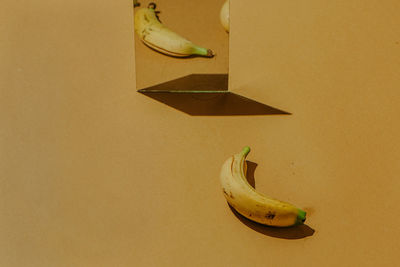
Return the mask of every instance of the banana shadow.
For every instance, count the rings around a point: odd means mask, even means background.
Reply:
[[[276,227],[268,226],[261,224],[257,223],[246,218],[237,212],[234,208],[229,205],[230,208],[234,215],[244,224],[255,231],[270,237],[285,239],[301,239],[313,235],[315,231],[314,229],[305,224],[289,227]]]
[[[255,188],[255,181],[254,174],[256,169],[258,165],[257,163],[250,161],[246,160],[247,167],[247,171],[246,176],[247,180],[252,187]]]
[[[267,226],[262,224],[257,223],[248,219],[237,212],[234,208],[229,205],[230,208],[233,214],[244,224],[255,231],[270,237],[285,239],[299,239],[311,236],[315,233],[315,230],[309,226],[305,224],[289,227],[283,227],[285,228]],[[255,182],[254,175],[257,165],[258,164],[250,161],[246,161],[247,163],[247,172],[246,176],[249,183],[255,188]]]
[[[159,84],[138,90],[138,92],[170,107],[185,113],[191,116],[244,116],[267,115],[291,115],[291,113],[270,106],[245,97],[235,93],[228,91],[228,74],[191,74],[186,76],[182,77]]]

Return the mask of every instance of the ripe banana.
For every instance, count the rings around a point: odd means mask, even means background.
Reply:
[[[245,159],[250,151],[250,147],[245,147],[241,152],[234,155],[225,161],[222,167],[220,175],[220,179],[224,195],[229,204],[239,213],[249,219],[259,223],[272,226],[283,227],[301,224],[306,220],[306,212],[298,208],[291,204],[270,198],[257,192],[248,182],[246,178],[247,165]]]
[[[220,21],[222,25],[227,32],[229,32],[230,28],[230,21],[229,6],[230,8],[229,0],[226,0],[222,7],[220,11]]]
[[[156,6],[154,3],[150,3],[148,8],[142,8],[136,11],[134,20],[135,30],[138,35],[143,42],[145,44],[151,48],[164,54],[176,57],[187,57],[193,55],[208,57],[212,57],[214,55],[212,50],[201,47],[196,45],[190,41],[171,30],[161,23],[158,18],[155,10]]]

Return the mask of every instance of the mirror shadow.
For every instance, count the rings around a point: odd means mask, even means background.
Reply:
[[[290,113],[264,104],[256,101],[228,91],[228,74],[193,74],[170,81],[143,89],[137,91],[155,100],[192,116],[229,116],[252,115],[290,115]]]
[[[185,76],[162,83],[139,90],[138,91],[142,93],[149,92],[147,93],[164,92],[211,92],[215,91],[220,92],[228,92],[228,74],[191,74],[186,76]]]
[[[250,220],[245,217],[236,211],[233,207],[229,205],[230,208],[234,215],[245,225],[253,230],[258,232],[267,236],[284,239],[299,239],[314,235],[315,230],[309,226],[305,224],[289,227],[274,227],[261,224]],[[255,182],[254,175],[257,165],[258,164],[250,161],[246,161],[247,165],[247,170],[246,177],[250,185],[252,185],[255,189]]]

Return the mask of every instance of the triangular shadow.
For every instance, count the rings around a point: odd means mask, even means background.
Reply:
[[[186,76],[185,76],[162,83],[139,90],[140,93],[149,92],[153,93],[158,92],[171,92],[175,93],[194,92],[211,92],[215,91],[220,92],[228,92],[228,74],[191,74]]]
[[[228,74],[192,74],[187,76],[173,80],[147,88],[139,90],[139,92],[171,107],[193,116],[227,116],[250,115],[290,115],[290,113],[261,103],[234,93],[228,91]]]

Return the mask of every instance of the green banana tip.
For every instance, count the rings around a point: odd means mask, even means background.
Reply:
[[[206,57],[210,57],[211,58],[215,56],[214,52],[210,49],[207,49],[207,53]]]
[[[247,156],[251,150],[249,146],[247,146],[243,148],[242,152],[244,156]]]
[[[195,45],[193,45],[193,49],[192,54],[195,55],[199,55],[199,56],[211,58],[215,56],[214,52],[210,49],[209,49]]]
[[[306,212],[300,209],[299,208],[296,222],[298,224],[303,224],[305,222],[306,218]]]

